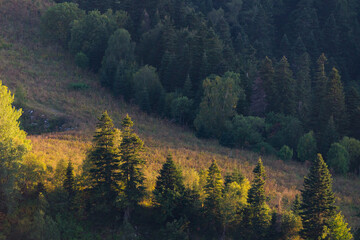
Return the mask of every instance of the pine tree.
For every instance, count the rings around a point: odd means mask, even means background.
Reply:
[[[350,131],[349,132],[350,136],[358,138],[360,137],[360,117],[359,119],[360,113],[360,95],[358,91],[355,87],[351,87],[346,96],[346,106],[349,118],[349,130],[352,130]]]
[[[291,115],[295,113],[296,109],[295,88],[295,82],[293,78],[293,74],[291,70],[290,71],[290,66],[288,62],[286,57],[284,56],[277,65],[275,73],[275,83],[277,88],[278,100],[276,103],[278,112]]]
[[[266,57],[263,61],[260,70],[259,74],[261,79],[262,79],[263,86],[266,96],[267,106],[266,110],[268,111],[266,112],[274,111],[276,108],[277,97],[276,86],[274,80],[274,75],[275,73],[272,62],[270,58]]]
[[[224,187],[222,178],[220,170],[215,160],[214,159],[211,165],[208,170],[205,187],[204,187],[206,195],[205,204],[205,208],[210,217],[216,219],[220,216],[219,213],[219,209],[220,203],[222,196],[222,192]]]
[[[322,154],[318,154],[317,159],[313,163],[310,169],[308,176],[304,178],[304,188],[302,191],[302,201],[300,214],[302,218],[303,228],[301,232],[303,238],[311,240],[316,240],[321,238],[327,225],[329,220],[335,215],[335,209],[336,211],[334,194],[332,191],[332,180],[328,168],[321,155]]]
[[[75,179],[74,175],[72,162],[69,159],[68,165],[66,171],[65,180],[64,178],[63,186],[68,195],[68,199],[70,205],[75,195]]]
[[[309,122],[311,115],[311,96],[312,98],[311,92],[312,88],[311,83],[311,77],[310,73],[311,71],[310,67],[311,63],[309,54],[305,52],[295,59],[295,63],[296,67],[296,72],[295,76],[297,85],[295,95],[296,93],[296,104],[297,114],[300,120],[307,126],[311,123]]]
[[[337,130],[335,125],[333,117],[331,116],[326,126],[326,127],[320,134],[319,149],[320,153],[325,154],[327,153],[332,143],[333,143],[339,140],[340,138]]]
[[[193,97],[193,92],[191,79],[189,74],[188,74],[184,83],[183,90],[183,95],[189,98],[189,99]]]
[[[270,210],[266,203],[265,188],[264,190],[265,180],[265,170],[261,158],[259,158],[258,163],[253,171],[254,177],[251,187],[248,193],[248,202],[249,206],[246,212],[248,221],[250,222],[247,223],[251,229],[251,239],[264,239],[267,233],[268,227],[269,229],[271,219]]]
[[[299,194],[296,194],[295,199],[292,205],[291,209],[294,213],[298,215],[299,213],[300,215],[301,204],[301,200]]]
[[[333,116],[335,125],[337,129],[340,134],[344,134],[347,126],[347,120],[345,104],[345,98],[342,83],[337,69],[333,68],[329,76],[329,80],[327,88],[326,105],[326,112],[329,116]]]
[[[142,151],[143,147],[143,142],[134,132],[133,128],[133,123],[130,117],[126,115],[122,122],[122,141],[119,148],[120,148],[121,159],[120,168],[122,175],[122,180],[124,187],[125,203],[127,207],[125,213],[125,219],[128,219],[130,212],[137,204],[142,198],[144,195],[144,185],[143,187],[144,175],[142,169],[145,164],[145,160],[140,156],[140,152]]]
[[[160,205],[160,208],[164,219],[168,222],[170,220],[167,218],[176,218],[175,213],[176,208],[179,208],[181,204],[181,199],[184,193],[185,187],[183,183],[183,179],[182,174],[179,168],[175,164],[172,158],[171,153],[167,157],[166,161],[163,165],[162,169],[160,170],[160,174],[157,178],[156,184],[154,192],[156,202]]]
[[[119,166],[119,154],[117,149],[118,139],[117,132],[110,117],[106,110],[101,116],[98,121],[95,134],[93,140],[93,147],[89,152],[87,158],[90,163],[91,167],[90,171],[91,185],[94,200],[94,204],[103,204],[106,206],[110,207],[109,212],[114,205],[117,196],[119,192],[119,183],[120,179]]]
[[[324,125],[326,126],[327,120],[328,120],[326,112],[327,111],[326,106],[326,99],[327,93],[328,79],[325,70],[325,64],[327,60],[327,59],[324,54],[322,54],[317,61],[317,65],[318,65],[315,75],[314,82],[314,101],[312,113],[313,124],[312,124],[315,131],[319,131],[322,130]]]

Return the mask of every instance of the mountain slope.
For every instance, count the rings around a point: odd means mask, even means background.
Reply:
[[[25,114],[29,128],[43,124],[42,128],[46,133],[28,136],[32,140],[34,154],[45,161],[49,168],[55,168],[58,161],[72,159],[79,171],[87,149],[90,145],[97,118],[103,110],[108,110],[117,127],[121,120],[127,112],[132,117],[135,123],[136,131],[145,142],[147,150],[145,154],[148,162],[145,172],[148,189],[153,188],[157,173],[168,152],[172,152],[175,160],[183,167],[187,183],[191,184],[198,176],[192,169],[200,170],[208,168],[213,158],[217,160],[224,173],[237,168],[247,177],[252,178],[252,170],[259,156],[251,152],[239,150],[233,150],[219,146],[216,140],[198,140],[191,130],[174,124],[168,121],[142,113],[137,107],[127,104],[121,100],[113,98],[111,94],[100,86],[96,75],[79,69],[75,65],[71,56],[63,49],[58,46],[42,43],[39,28],[39,19],[42,11],[52,4],[49,0],[13,0],[0,3],[0,79],[14,92],[23,93],[21,98],[17,97],[18,102],[24,106]],[[267,171],[267,179],[266,190],[269,197],[271,206],[287,207],[298,193],[302,186],[303,176],[307,174],[307,165],[294,162],[284,162],[273,157],[262,157]],[[359,210],[360,202],[360,182],[358,178],[334,177],[334,188],[338,203],[349,222],[354,227],[360,226]],[[79,85],[87,86],[80,90],[75,87]],[[46,126],[48,122],[53,123],[53,127]],[[56,129],[62,131],[56,132],[48,132]]]

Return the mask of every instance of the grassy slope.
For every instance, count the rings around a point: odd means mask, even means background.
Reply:
[[[91,136],[95,126],[96,118],[105,109],[109,111],[117,127],[122,117],[127,113],[133,118],[137,132],[145,142],[147,148],[146,155],[149,164],[145,170],[148,189],[152,189],[156,177],[156,173],[168,152],[172,152],[177,162],[183,167],[188,184],[198,177],[191,168],[198,170],[208,168],[212,159],[216,159],[224,172],[239,168],[247,177],[252,178],[252,170],[259,156],[251,152],[239,150],[232,150],[219,146],[216,141],[197,139],[191,131],[155,117],[149,116],[139,111],[136,107],[128,105],[120,100],[114,98],[98,84],[97,76],[80,70],[74,66],[72,59],[64,50],[56,46],[41,43],[39,32],[39,18],[41,11],[51,4],[49,0],[6,0],[0,2],[0,78],[14,93],[17,86],[23,86],[27,93],[27,108],[39,112],[49,118],[63,117],[69,120],[66,126],[74,129],[61,133],[51,133],[34,136],[29,136],[33,143],[34,153],[46,162],[48,166],[55,167],[58,161],[72,159],[78,168],[91,144]],[[286,207],[288,201],[292,201],[301,188],[308,166],[295,162],[284,162],[272,157],[262,157],[268,174],[266,189],[269,196],[271,206],[280,206]],[[354,227],[360,226],[360,182],[358,178],[351,179],[342,177],[334,177],[334,187],[338,203],[350,224]],[[80,91],[71,91],[68,84],[82,82],[89,85],[91,89]]]

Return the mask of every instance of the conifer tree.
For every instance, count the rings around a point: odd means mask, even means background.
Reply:
[[[301,200],[299,194],[296,194],[294,202],[293,202],[291,210],[296,214],[298,214],[296,215],[300,214],[301,204]]]
[[[63,184],[63,186],[68,195],[68,201],[70,205],[75,195],[75,179],[74,175],[72,162],[69,159],[68,165],[66,171],[65,178]]]
[[[263,87],[266,95],[267,107],[267,112],[274,111],[276,107],[277,97],[276,86],[274,80],[274,73],[275,73],[272,62],[270,58],[266,57],[263,61],[259,73],[263,83]]]
[[[333,68],[330,74],[327,88],[326,105],[326,111],[325,113],[329,116],[333,116],[335,125],[339,133],[344,134],[346,127],[347,119],[346,115],[345,102],[345,98],[342,83],[337,69]]]
[[[360,137],[360,117],[359,119],[360,113],[360,95],[358,91],[355,87],[351,87],[349,91],[346,96],[346,106],[349,118],[349,129],[352,131],[349,131],[350,136],[358,138]]]
[[[265,180],[265,170],[261,158],[259,158],[258,163],[253,171],[254,177],[251,187],[248,193],[248,203],[249,205],[246,213],[248,216],[246,217],[249,222],[245,224],[250,225],[251,233],[251,239],[263,239],[267,233],[268,227],[269,229],[271,219],[270,210],[266,203],[265,188],[264,190]]]
[[[141,200],[144,194],[144,188],[143,184],[144,178],[143,174],[142,169],[145,164],[145,160],[140,156],[140,152],[142,151],[143,147],[143,142],[134,132],[133,128],[133,123],[128,114],[122,121],[122,141],[119,148],[120,148],[121,159],[120,168],[122,175],[122,180],[124,187],[125,203],[127,207],[125,213],[125,219],[128,219],[130,212],[135,205]]]
[[[310,123],[311,111],[311,91],[312,87],[311,84],[310,67],[311,63],[309,54],[305,52],[296,58],[295,62],[296,68],[296,76],[295,74],[296,82],[296,106],[297,114],[300,120],[308,127]]]
[[[322,54],[317,61],[317,67],[314,79],[314,101],[312,114],[313,116],[313,125],[312,123],[313,127],[316,131],[323,129],[324,124],[326,127],[327,120],[328,120],[326,112],[327,111],[326,106],[326,99],[327,93],[328,79],[325,70],[325,66],[327,59],[324,54]]]
[[[303,228],[301,232],[303,239],[316,240],[321,238],[324,232],[325,228],[329,224],[329,220],[334,216],[336,211],[334,194],[332,191],[332,180],[328,168],[321,155],[322,154],[318,154],[310,169],[308,176],[304,178],[304,188],[302,191],[302,201],[300,214],[302,218]]]
[[[220,203],[222,196],[222,192],[224,187],[222,178],[220,170],[215,160],[214,159],[211,165],[208,170],[206,181],[205,189],[206,197],[205,202],[205,206],[206,210],[210,217],[217,218],[219,217],[219,209]]]
[[[286,57],[284,56],[277,65],[275,73],[275,80],[277,88],[278,100],[276,110],[277,108],[278,112],[291,115],[295,113],[296,108],[295,89],[295,82],[293,78],[293,74],[291,70],[290,71],[290,66],[288,62]]]
[[[178,208],[181,204],[181,198],[184,192],[185,188],[181,171],[175,164],[172,158],[171,153],[167,157],[166,161],[163,165],[162,169],[160,170],[160,174],[157,178],[156,184],[154,192],[155,197],[156,201],[160,206],[164,220],[168,220],[168,217],[176,217],[174,212],[175,208]]]
[[[91,165],[90,174],[92,191],[94,195],[95,204],[100,204],[109,205],[110,209],[114,204],[119,191],[119,182],[120,178],[119,167],[119,154],[117,149],[118,141],[117,143],[118,138],[116,129],[114,127],[112,120],[106,110],[101,116],[98,121],[95,134],[93,140],[93,147],[89,152],[87,158]]]

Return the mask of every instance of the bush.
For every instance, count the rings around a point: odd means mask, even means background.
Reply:
[[[44,37],[50,40],[58,43],[64,47],[66,47],[70,39],[70,31],[72,22],[81,18],[85,15],[84,11],[78,8],[78,5],[74,3],[65,2],[63,3],[57,4],[49,8],[44,14],[41,19],[41,29],[43,37]]]
[[[332,168],[336,173],[343,174],[347,173],[349,169],[349,154],[343,146],[338,143],[333,143],[330,148],[327,157],[328,158],[327,162],[330,168]]]
[[[303,128],[302,124],[298,119],[294,117],[281,114],[269,113],[266,117],[266,130],[267,140],[265,140],[275,148],[280,149],[283,145],[287,145],[293,149],[295,149],[297,146],[299,138],[303,135]]]
[[[268,155],[276,155],[277,151],[268,143],[264,142],[261,142],[255,145],[251,148],[253,152],[254,151],[257,152],[261,154]]]
[[[69,86],[70,89],[75,90],[84,90],[89,89],[89,86],[85,83],[70,83]]]
[[[164,91],[155,68],[151,66],[146,65],[140,69],[135,73],[133,78],[134,88],[135,97],[138,104],[140,105],[141,109],[147,112],[156,112],[160,113],[163,109],[164,99]]]
[[[307,160],[311,161],[315,159],[316,158],[317,150],[317,146],[315,137],[313,131],[310,131],[310,132],[302,136],[299,140],[299,142],[297,146],[297,156],[300,161],[303,162],[307,161]]]
[[[358,174],[360,173],[360,141],[356,139],[347,137],[344,137],[339,143],[344,147],[349,154],[350,168],[350,170]]]
[[[278,157],[283,160],[286,161],[291,160],[293,156],[293,150],[287,146],[285,144],[280,150],[278,153]]]
[[[172,101],[171,106],[171,114],[172,118],[176,120],[177,122],[182,124],[191,122],[193,118],[192,114],[193,100],[185,96],[181,96],[181,97],[176,98]]]
[[[75,64],[79,67],[83,69],[87,69],[89,66],[89,58],[82,52],[80,52],[76,54],[75,59]]]

